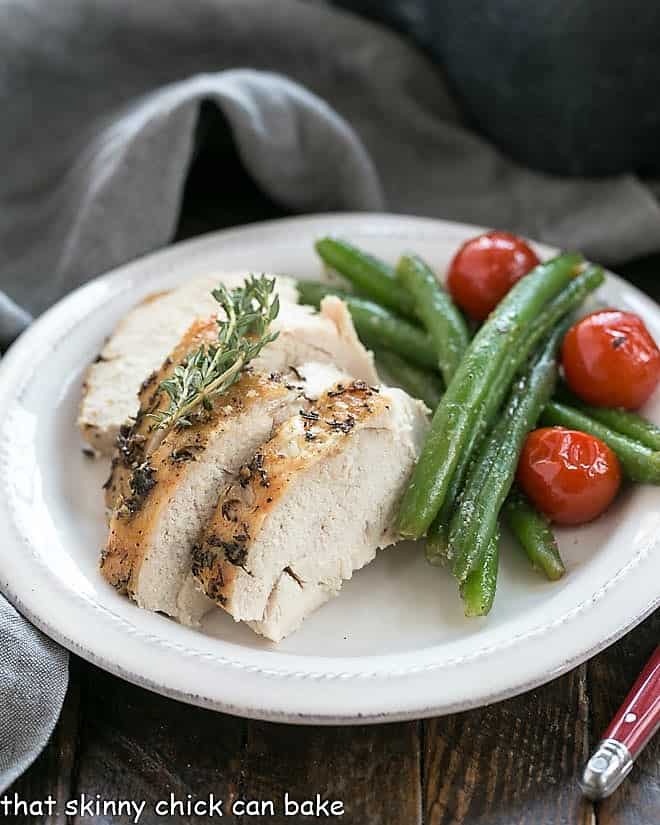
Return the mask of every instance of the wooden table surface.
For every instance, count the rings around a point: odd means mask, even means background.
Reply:
[[[575,781],[580,767],[660,638],[660,612],[615,645],[563,677],[525,695],[481,709],[429,720],[386,725],[339,727],[300,727],[249,721],[184,705],[137,688],[75,658],[72,663],[71,683],[61,721],[47,750],[12,789],[23,799],[43,799],[53,793],[61,813],[67,800],[99,794],[106,800],[134,799],[148,802],[141,823],[212,823],[220,820],[203,816],[176,816],[165,820],[155,815],[155,803],[168,797],[206,799],[212,792],[229,806],[234,799],[280,801],[286,792],[296,801],[321,796],[344,803],[345,815],[327,820],[353,825],[523,825],[657,825],[660,821],[660,736],[646,748],[626,782],[610,799],[596,805],[582,799]],[[305,816],[223,817],[224,822],[302,823],[319,820]],[[42,821],[49,825],[84,822],[130,822],[130,816],[67,819],[62,813]]]
[[[590,751],[660,639],[660,611],[606,651],[562,677],[530,693],[481,709],[429,720],[375,726],[299,727],[249,721],[187,706],[137,688],[72,656],[70,687],[61,719],[49,747],[12,789],[23,799],[43,799],[50,793],[60,801],[60,814],[44,820],[18,819],[21,823],[131,822],[131,817],[68,818],[62,814],[64,801],[81,797],[147,801],[141,824],[218,822],[216,817],[179,815],[160,819],[152,808],[172,792],[178,800],[207,799],[211,792],[228,806],[234,799],[282,801],[286,791],[295,800],[313,799],[315,794],[344,803],[344,815],[326,820],[305,816],[223,817],[224,822],[303,823],[313,821],[335,821],[351,825],[516,825],[660,825],[660,735],[647,747],[627,781],[609,800],[597,805],[582,799],[575,780]],[[236,176],[223,175],[223,201],[233,205],[225,212],[218,208],[211,157],[199,157],[187,187],[179,238],[231,222],[282,215],[283,210],[253,190],[254,200],[244,207],[250,185],[235,162]],[[640,262],[621,269],[632,280],[660,301],[660,267],[657,260]]]

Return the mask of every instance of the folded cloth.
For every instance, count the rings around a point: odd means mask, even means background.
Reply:
[[[28,767],[40,752],[51,734],[57,721],[67,688],[68,674],[68,658],[65,651],[27,622],[0,596],[0,701],[3,709],[0,715],[0,795]]]
[[[64,0],[46,5],[40,0],[12,0],[0,6],[0,96],[4,128],[0,132],[0,288],[33,315],[97,273],[169,242],[177,223],[183,186],[195,144],[195,128],[201,100],[213,100],[222,109],[244,165],[264,192],[286,208],[301,211],[364,209],[423,214],[509,228],[552,243],[578,249],[607,264],[660,249],[660,208],[650,191],[632,175],[592,181],[549,177],[515,165],[461,123],[439,70],[402,38],[347,12],[300,0],[197,0],[182,5],[178,0]],[[226,73],[246,66],[256,71]]]
[[[582,251],[608,264],[660,248],[660,210],[649,190],[632,175],[591,182],[550,177],[517,166],[465,127],[449,96],[441,72],[402,38],[345,12],[302,0],[112,0],[6,1],[0,5],[0,169],[0,290],[0,342],[8,343],[29,320],[67,292],[101,272],[169,242],[176,227],[185,180],[196,146],[200,105],[209,101],[221,110],[244,167],[264,193],[288,211],[386,210],[435,216],[507,228]],[[0,789],[29,763],[46,741],[61,705],[66,679],[66,658],[0,600],[1,728]],[[223,199],[223,178],[217,177],[217,198]]]
[[[5,350],[27,325],[31,321],[31,316],[3,293],[0,291],[0,351]]]

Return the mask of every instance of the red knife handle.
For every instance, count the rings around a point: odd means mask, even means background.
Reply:
[[[604,734],[603,739],[616,740],[625,746],[634,760],[660,726],[660,645],[655,651],[629,693]]]
[[[604,734],[596,749],[587,763],[579,780],[583,793],[592,799],[599,800],[609,796],[621,783],[631,770],[636,757],[658,729],[660,725],[660,647],[658,647],[639,677]]]

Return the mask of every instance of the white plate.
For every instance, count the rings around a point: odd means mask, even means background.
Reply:
[[[660,601],[660,494],[657,488],[636,486],[625,491],[608,514],[587,527],[558,532],[568,575],[553,585],[532,572],[513,545],[503,547],[501,577],[494,609],[486,620],[465,619],[450,575],[427,566],[419,549],[407,544],[387,551],[347,583],[341,596],[307,620],[302,630],[278,646],[268,643],[218,610],[201,633],[137,608],[100,579],[96,561],[105,536],[101,486],[107,467],[84,457],[74,422],[83,371],[117,320],[144,295],[214,269],[266,270],[300,277],[319,277],[320,267],[311,244],[320,234],[338,233],[393,261],[403,249],[414,248],[441,272],[460,243],[477,232],[477,228],[431,220],[379,215],[326,215],[273,222],[207,236],[134,262],[79,289],[42,316],[15,345],[0,365],[0,517],[4,532],[0,547],[0,587],[10,600],[48,634],[79,655],[128,680],[185,701],[249,717],[304,723],[373,722],[435,715],[473,707],[519,693],[551,679],[588,658],[642,620]],[[600,293],[605,301],[640,313],[660,341],[660,308],[630,285],[611,275]],[[660,397],[646,412],[660,421]]]

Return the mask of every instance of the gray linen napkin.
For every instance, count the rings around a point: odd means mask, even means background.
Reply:
[[[578,248],[607,264],[660,249],[660,210],[650,191],[632,175],[598,181],[556,179],[516,166],[464,126],[448,95],[441,73],[401,38],[349,14],[301,0],[112,0],[6,0],[0,7],[0,290],[0,346],[7,344],[30,319],[73,288],[108,268],[168,243],[176,226],[184,183],[195,150],[199,105],[210,100],[221,109],[245,168],[263,192],[285,208],[300,211],[383,210],[430,215],[510,228],[558,245]],[[0,792],[20,773],[43,746],[59,713],[66,682],[66,657],[0,600]],[[223,179],[217,179],[217,198],[223,199]]]
[[[26,621],[11,605],[0,596],[0,794],[37,758],[50,736],[57,721],[67,688],[68,674],[68,655],[65,651]]]

